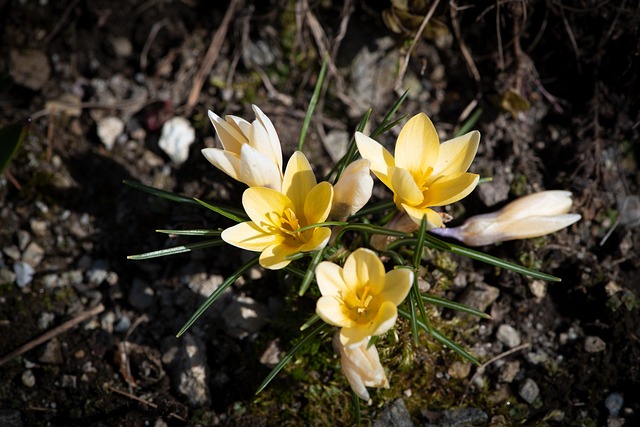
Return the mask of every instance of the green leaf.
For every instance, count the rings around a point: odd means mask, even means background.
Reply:
[[[197,310],[179,331],[175,337],[179,337],[185,333],[197,320],[216,300],[225,290],[247,271],[258,263],[259,257],[255,257],[240,268],[225,280],[205,301]]]
[[[377,128],[371,133],[370,137],[374,138],[387,130],[388,130],[387,126],[391,119],[395,114],[399,108],[406,99],[408,95],[408,90],[405,91],[394,104],[385,116],[383,120]]]
[[[300,350],[309,342],[323,331],[329,328],[329,326],[323,323],[302,338],[283,358],[272,370],[263,381],[258,388],[256,392],[256,395],[266,388],[266,387],[271,381],[280,372],[299,350]]]
[[[176,235],[203,236],[220,236],[222,232],[221,230],[205,229],[195,229],[191,230],[156,230],[156,232],[160,233]]]
[[[5,170],[14,156],[29,131],[31,120],[28,119],[24,122],[18,122],[7,125],[0,129],[0,174]]]
[[[484,111],[480,108],[477,108],[474,112],[463,124],[458,131],[454,134],[454,138],[465,134],[471,130],[475,125]]]
[[[414,248],[414,256],[413,260],[414,268],[414,277],[412,289],[414,293],[415,301],[418,307],[421,319],[426,326],[431,330],[431,325],[426,312],[419,288],[418,279],[424,246],[424,237],[426,233],[427,221],[426,215],[423,215],[419,229],[417,232],[417,237],[416,244]]]
[[[486,319],[491,319],[491,316],[486,313],[469,306],[452,301],[447,299],[425,294],[421,294],[422,300],[434,305],[440,306],[451,309],[455,310]]]
[[[300,328],[300,331],[303,331],[307,329],[321,319],[320,318],[315,312]]]
[[[144,260],[154,258],[161,257],[183,253],[205,248],[219,246],[225,243],[224,241],[218,239],[189,244],[140,254],[127,256],[127,259],[134,260]]]
[[[315,277],[315,268],[320,262],[323,258],[323,254],[324,250],[320,248],[314,255],[308,267],[305,275],[301,283],[299,290],[299,296],[303,296],[306,292]]]
[[[321,67],[313,94],[308,106],[307,111],[303,123],[301,131],[299,138],[298,146],[298,150],[302,151],[303,144],[306,136],[311,119],[319,98],[322,87],[324,83],[327,69],[328,59],[325,55],[323,62]]]
[[[233,221],[240,223],[249,220],[244,214],[234,209],[226,207],[223,208],[218,206],[213,205],[198,199],[194,198],[197,203]]]
[[[195,200],[166,191],[154,188],[134,181],[124,180],[123,183],[128,186],[140,190],[158,197],[177,202],[182,203],[198,206],[200,206]]]

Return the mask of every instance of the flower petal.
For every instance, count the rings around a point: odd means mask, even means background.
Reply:
[[[236,225],[226,229],[222,232],[221,237],[225,242],[232,245],[246,250],[255,251],[262,251],[269,246],[278,243],[283,240],[283,237],[277,235],[265,233],[262,229],[255,225],[252,221],[248,221]]]
[[[412,271],[406,268],[397,268],[399,269],[392,270],[386,273],[385,280],[385,287],[378,297],[391,302],[396,306],[402,303],[410,291],[413,281],[414,275]]]
[[[443,222],[441,217],[438,213],[433,210],[429,208],[419,208],[411,206],[405,204],[401,204],[401,206],[410,218],[417,224],[421,224],[423,218],[426,214],[427,218],[427,229],[439,228],[443,227]]]
[[[390,170],[392,190],[401,201],[410,205],[418,205],[422,203],[424,199],[423,193],[421,191],[410,172],[404,169],[396,167],[391,167]]]
[[[397,317],[397,308],[395,304],[390,301],[384,301],[381,305],[379,309],[376,317],[371,327],[370,335],[380,335],[385,333],[393,327],[396,321]]]
[[[269,137],[268,140],[271,146],[271,150],[274,154],[276,162],[280,169],[282,169],[283,162],[281,144],[278,136],[276,130],[271,121],[262,111],[262,110],[255,105],[252,105],[252,108],[258,121],[260,122],[266,131]]]
[[[345,219],[359,211],[369,200],[372,194],[373,186],[373,180],[371,177],[369,166],[371,161],[364,159],[360,159],[349,164],[340,177],[338,181],[334,186],[334,196],[331,211],[331,217],[340,220]]]
[[[244,144],[241,149],[239,176],[238,180],[246,184],[251,187],[265,187],[280,191],[282,184],[282,177],[276,164],[248,144]]]
[[[459,173],[451,175],[439,177],[429,185],[429,189],[425,194],[424,206],[442,206],[450,204],[460,200],[472,192],[475,188],[479,180],[479,175],[468,173]]]
[[[383,290],[385,282],[385,271],[384,266],[375,252],[364,248],[359,248],[348,257],[344,265],[343,276],[347,287],[353,291],[362,286],[366,285],[370,287],[370,291],[372,295],[376,295]]]
[[[225,121],[244,137],[240,140],[248,144],[251,125],[248,121],[240,117],[233,115],[225,115]]]
[[[340,341],[342,345],[350,349],[356,348],[363,343],[366,343],[370,336],[369,329],[360,327],[358,324],[353,327],[342,327],[340,331]]]
[[[286,244],[284,239],[281,243],[274,244],[264,249],[261,254],[259,260],[260,265],[266,269],[275,270],[281,269],[287,266],[292,261],[286,257],[298,252],[298,248]]]
[[[548,234],[553,233],[574,223],[581,219],[581,214],[564,214],[566,215],[543,216],[534,216],[502,224],[497,227],[499,234],[495,235],[494,242],[518,239],[524,239],[542,236]]]
[[[201,150],[202,153],[209,162],[217,168],[235,180],[239,180],[240,162],[239,156],[229,151],[225,151],[215,148],[206,148]]]
[[[340,327],[352,327],[355,323],[347,314],[344,309],[345,307],[341,299],[336,296],[323,296],[318,299],[316,306],[316,312],[323,321],[329,324]]]
[[[249,187],[243,194],[242,200],[243,206],[248,216],[255,224],[266,232],[270,233],[274,232],[273,227],[280,229],[280,222],[274,222],[276,218],[279,219],[285,209],[293,207],[290,200],[284,195],[278,191],[272,189],[260,187]]]
[[[342,292],[348,291],[342,275],[343,269],[339,266],[331,262],[325,261],[318,264],[315,271],[316,280],[320,291],[323,296],[338,295]]]
[[[316,178],[310,165],[304,154],[299,151],[295,151],[289,160],[285,172],[282,187],[282,192],[290,199],[293,204],[296,215],[302,215],[304,212],[304,205],[306,196],[316,184]]]
[[[309,225],[324,222],[328,216],[332,205],[333,195],[333,186],[328,182],[324,181],[316,185],[310,190],[306,196],[304,206],[304,211],[305,225]]]
[[[380,144],[371,138],[359,132],[355,132],[355,138],[358,149],[362,157],[370,161],[370,169],[387,187],[391,188],[388,172],[389,167],[395,166],[395,161],[391,153]]]
[[[221,143],[224,149],[238,155],[240,154],[240,150],[243,143],[247,141],[240,131],[217,115],[211,111],[208,111],[208,116],[214,127]]]
[[[471,164],[476,155],[480,139],[480,133],[476,130],[444,142],[440,145],[438,158],[433,171],[433,176],[442,175],[450,175],[455,173],[466,172]]]
[[[534,214],[537,216],[543,216],[565,214],[570,210],[572,205],[571,192],[560,190],[550,190],[535,193],[518,198],[507,205],[497,212],[500,220],[512,220],[522,218]]]
[[[395,150],[395,165],[410,172],[415,175],[424,173],[429,167],[433,167],[436,163],[439,155],[439,139],[434,125],[425,113],[419,113],[411,118],[403,127],[397,139]]]
[[[325,247],[329,240],[331,236],[331,230],[327,227],[318,227],[314,228],[310,239],[304,244],[299,246],[298,249],[299,252],[307,252],[321,249]]]

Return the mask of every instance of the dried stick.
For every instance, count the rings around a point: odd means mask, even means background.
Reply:
[[[237,8],[242,2],[242,0],[232,0],[227,10],[220,26],[216,31],[214,36],[210,44],[204,59],[194,78],[193,85],[186,104],[186,115],[189,115],[196,103],[207,75],[209,74],[218,56],[226,35],[228,28]]]
[[[103,304],[98,304],[98,305],[86,311],[81,313],[74,318],[69,320],[45,333],[33,340],[12,351],[0,359],[0,366],[1,366],[18,356],[46,342],[90,318],[102,312],[105,308]]]

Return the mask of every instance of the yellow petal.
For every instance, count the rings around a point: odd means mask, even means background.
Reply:
[[[262,111],[262,110],[255,105],[252,105],[252,108],[258,121],[259,121],[266,131],[268,135],[268,141],[271,146],[271,150],[274,154],[276,162],[280,169],[282,169],[283,162],[281,144],[278,136],[274,126],[271,121]]]
[[[479,175],[468,173],[460,173],[438,178],[429,185],[429,189],[426,193],[424,203],[427,206],[442,206],[450,204],[460,200],[472,192],[475,188],[479,179]]]
[[[221,237],[224,241],[232,245],[246,250],[255,251],[262,251],[269,246],[278,243],[284,239],[282,236],[266,233],[252,222],[247,221],[226,229],[222,232]]]
[[[369,249],[359,248],[348,257],[344,265],[343,276],[347,287],[353,291],[361,286],[366,285],[370,287],[370,291],[372,295],[376,295],[382,291],[384,287],[385,273],[384,267],[377,254]]]
[[[305,243],[298,248],[298,252],[307,252],[321,249],[325,247],[328,242],[331,235],[331,230],[327,227],[318,227],[313,230],[311,238]]]
[[[239,156],[233,153],[215,148],[204,148],[201,152],[208,161],[217,168],[235,180],[239,180],[240,160]]]
[[[370,169],[387,187],[391,188],[390,178],[388,176],[388,171],[389,167],[395,166],[395,161],[391,153],[380,144],[371,138],[359,132],[355,132],[355,138],[358,149],[362,157],[370,161]]]
[[[355,348],[364,343],[366,343],[371,335],[370,333],[370,329],[360,327],[357,324],[352,327],[342,327],[340,331],[340,343],[344,346],[350,349]]]
[[[316,179],[309,163],[304,154],[299,151],[295,151],[288,162],[284,175],[282,191],[291,201],[294,207],[294,211],[298,215],[302,215],[304,211],[304,207],[305,199],[310,190],[316,185]]]
[[[396,167],[390,168],[391,180],[391,188],[397,197],[399,199],[403,202],[410,205],[418,205],[422,203],[424,198],[423,194],[417,185],[412,175],[407,170]]]
[[[242,201],[244,209],[251,220],[259,227],[268,233],[274,232],[273,227],[279,228],[280,224],[273,221],[280,217],[286,208],[293,208],[291,201],[284,195],[278,191],[272,189],[260,187],[250,187],[243,194]]]
[[[338,295],[342,292],[346,292],[348,290],[346,286],[342,274],[343,270],[339,265],[327,261],[322,262],[316,267],[315,274],[318,286],[320,291],[323,296]]]
[[[248,141],[251,125],[248,121],[240,117],[233,115],[226,115],[225,118],[226,123],[232,127],[243,136],[242,142],[248,143]]]
[[[280,243],[272,245],[264,249],[261,254],[259,260],[260,265],[266,269],[275,270],[281,269],[287,266],[292,261],[285,258],[299,251],[298,248],[287,245],[286,240]]]
[[[389,301],[384,301],[381,305],[378,312],[376,317],[373,322],[371,326],[372,332],[371,330],[370,335],[380,335],[385,333],[393,327],[396,321],[397,317],[397,309],[396,305]]]
[[[208,115],[217,133],[219,139],[224,149],[238,155],[240,154],[241,145],[246,141],[245,136],[230,124],[211,111],[208,111]]]
[[[440,145],[438,159],[434,167],[433,176],[442,175],[449,175],[462,172],[466,172],[471,164],[476,155],[480,139],[480,133],[477,131],[473,131],[459,137],[446,141]]]
[[[386,273],[385,280],[385,287],[378,297],[391,302],[396,306],[403,302],[411,288],[414,276],[412,271],[406,268],[401,268],[392,270]]]
[[[414,175],[418,175],[424,173],[429,167],[433,167],[437,161],[439,153],[439,139],[434,126],[429,118],[423,113],[419,113],[410,119],[403,127],[398,137],[395,149],[395,165],[410,172]]]
[[[319,298],[316,305],[316,312],[323,321],[329,324],[340,327],[350,327],[354,325],[354,321],[350,319],[345,311],[345,307],[341,299],[335,296],[324,296]]]
[[[306,196],[304,207],[304,217],[306,220],[304,225],[314,224],[324,222],[328,216],[332,205],[333,195],[333,186],[328,182],[325,181],[318,184],[311,189]]]
[[[282,184],[282,178],[280,171],[275,163],[264,155],[256,150],[248,144],[243,144],[241,151],[239,174],[238,180],[246,184],[251,187],[265,187],[280,191]]]
[[[401,204],[401,206],[405,211],[410,218],[417,224],[421,224],[423,218],[426,214],[427,218],[427,229],[439,228],[443,227],[443,222],[441,217],[438,213],[433,210],[429,208],[419,208],[411,206],[405,204]]]

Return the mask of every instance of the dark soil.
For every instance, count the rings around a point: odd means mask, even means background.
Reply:
[[[0,366],[0,425],[17,411],[24,425],[339,425],[353,423],[349,388],[332,353],[329,336],[306,350],[258,397],[253,394],[270,369],[259,359],[274,342],[282,355],[291,347],[315,303],[314,297],[296,298],[298,279],[255,268],[235,284],[191,328],[188,337],[173,337],[206,297],[208,286],[230,276],[248,257],[226,246],[144,261],[127,260],[127,256],[195,241],[154,232],[158,229],[224,228],[230,223],[208,211],[155,197],[122,184],[126,179],[192,197],[238,206],[243,188],[213,168],[199,152],[216,144],[206,110],[252,119],[251,104],[259,105],[277,128],[287,158],[293,152],[326,48],[334,63],[303,149],[322,177],[333,165],[328,140],[337,130],[352,134],[366,109],[374,109],[370,121],[377,125],[405,88],[412,87],[398,114],[427,113],[448,139],[468,118],[465,109],[472,103],[483,111],[475,127],[483,136],[472,170],[492,179],[451,210],[455,224],[470,215],[494,210],[520,195],[548,189],[572,190],[581,222],[551,236],[481,248],[488,253],[558,276],[563,282],[546,284],[466,259],[436,253],[426,265],[425,278],[436,294],[460,301],[477,286],[494,286],[501,294],[487,309],[493,319],[479,322],[433,311],[436,324],[486,362],[500,355],[483,370],[454,371],[465,362],[425,334],[422,346],[409,354],[411,336],[406,324],[398,325],[400,343],[380,346],[393,388],[372,394],[374,404],[362,407],[363,424],[373,422],[389,402],[402,397],[416,425],[508,425],[631,426],[640,424],[640,264],[639,145],[640,4],[632,1],[440,2],[435,12],[441,26],[430,25],[430,37],[418,40],[398,94],[392,87],[414,33],[391,31],[382,18],[393,2],[368,2],[244,1],[232,16],[218,55],[193,107],[188,100],[202,62],[230,4],[225,1],[37,1],[0,0],[0,126],[31,118],[30,132],[0,183],[0,357],[101,303],[105,310]],[[175,115],[187,118],[197,133],[187,161],[177,166],[158,145],[163,123]],[[187,349],[187,338],[198,350],[206,394],[201,400],[176,386],[181,370],[167,360],[170,349]],[[266,325],[245,333],[234,331],[227,308],[248,296],[265,310]],[[468,424],[445,424],[438,415],[471,407],[486,415]],[[125,125],[111,146],[106,145],[97,123],[111,115]],[[502,324],[514,327],[523,346],[512,352],[495,334]],[[33,279],[19,287],[15,270],[26,263],[34,267]],[[418,26],[431,4],[409,2]],[[540,391],[530,403],[520,389],[531,379]],[[392,146],[399,126],[379,139]],[[366,48],[376,61],[363,66],[362,51]],[[389,197],[377,182],[376,197]]]

